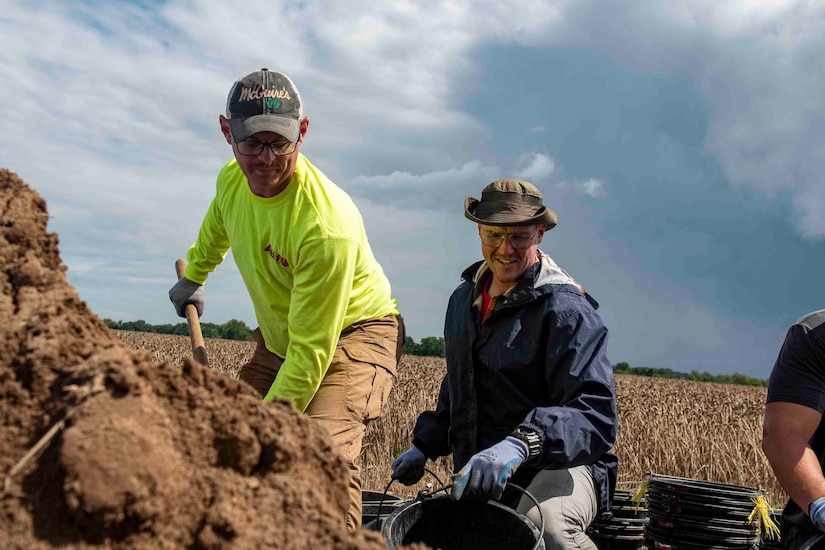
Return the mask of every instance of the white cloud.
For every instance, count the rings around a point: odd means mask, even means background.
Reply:
[[[574,181],[570,182],[566,181],[561,182],[556,185],[557,188],[565,190],[573,190],[575,193],[580,194],[587,195],[593,198],[602,198],[608,195],[604,185],[604,181],[600,179],[592,178],[582,181]]]
[[[784,47],[791,47],[807,39],[813,33],[822,31],[825,26],[823,19],[825,8],[817,2],[806,2],[794,0],[730,0],[723,2],[708,0],[673,3],[673,14],[685,24],[708,28],[718,35],[727,38],[758,36],[773,44]]]
[[[517,164],[516,177],[527,180],[534,184],[543,183],[547,181],[554,176],[556,168],[556,161],[552,156],[541,153],[526,153],[521,155]]]
[[[7,84],[0,96],[17,107],[8,112],[7,124],[19,130],[14,139],[0,136],[0,161],[15,170],[33,156],[19,142],[36,137],[58,162],[46,160],[42,173],[82,174],[73,165],[90,167],[90,161],[154,165],[168,173],[170,164],[204,166],[199,158],[225,159],[216,123],[229,83],[244,72],[275,63],[299,82],[311,115],[323,125],[311,135],[320,152],[351,147],[375,128],[407,131],[398,146],[422,133],[448,136],[458,127],[466,136],[478,126],[452,104],[455,82],[477,71],[467,53],[493,43],[518,43],[540,48],[570,46],[601,50],[622,65],[641,71],[679,71],[688,73],[713,104],[706,145],[733,185],[752,187],[771,197],[784,190],[805,200],[795,200],[801,233],[813,237],[825,236],[825,221],[814,207],[825,192],[819,182],[819,156],[825,145],[825,112],[825,74],[818,69],[825,47],[825,6],[808,2],[729,1],[629,2],[605,5],[595,2],[530,2],[486,4],[445,1],[424,7],[409,2],[384,4],[312,2],[297,5],[251,0],[244,11],[205,0],[184,3],[169,2],[152,12],[128,5],[44,4],[34,11],[21,2],[5,6],[3,26],[4,41],[15,46],[0,51],[0,75]],[[535,178],[546,177],[549,166],[521,168]],[[429,163],[424,170],[444,169],[447,157]],[[56,187],[44,189],[51,196],[67,196]],[[202,174],[214,172],[213,162]]]
[[[604,179],[592,178],[582,180],[558,181],[557,165],[555,158],[548,154],[533,152],[521,154],[516,164],[515,177],[526,180],[536,185],[547,184],[552,184],[556,189],[568,191],[581,195],[587,195],[593,198],[601,198],[607,195]]]
[[[794,204],[798,210],[804,213],[798,222],[798,226],[805,237],[821,239],[823,236],[823,220],[825,220],[825,196],[821,191],[821,186],[810,186],[801,190],[794,200]]]
[[[403,209],[425,209],[455,212],[457,207],[463,205],[465,196],[477,193],[487,184],[501,177],[501,172],[498,167],[483,164],[479,161],[475,160],[465,164],[459,168],[416,175],[406,172],[394,172],[388,175],[372,176],[360,176],[348,181],[345,187],[355,196],[363,197],[376,202],[393,205]]]

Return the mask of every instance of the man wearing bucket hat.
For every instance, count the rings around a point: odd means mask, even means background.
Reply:
[[[545,206],[539,189],[524,180],[504,179],[485,186],[480,200],[468,196],[464,215],[478,226],[483,259],[463,271],[462,282],[450,297],[445,323],[447,373],[443,379],[435,410],[422,412],[413,431],[413,446],[393,462],[393,478],[410,485],[422,477],[426,460],[452,454],[455,471],[451,496],[499,499],[538,524],[542,515],[545,520],[544,542],[547,548],[597,548],[584,531],[600,510],[607,508],[615,485],[617,460],[611,452],[617,429],[615,393],[612,370],[606,354],[607,331],[595,309],[597,305],[569,275],[537,248],[546,233],[557,224],[557,214]],[[540,502],[541,517],[532,500],[505,486],[509,482],[525,489]]]
[[[790,498],[782,511],[781,532],[784,549],[804,548],[806,542],[825,532],[825,439],[825,344],[825,309],[806,314],[789,328],[770,375],[763,426],[762,448],[779,482]],[[825,547],[822,543],[813,548]]]
[[[380,415],[393,383],[404,340],[404,327],[388,281],[371,250],[360,213],[350,197],[299,152],[308,132],[309,117],[304,116],[300,95],[289,76],[263,68],[239,79],[229,92],[225,116],[220,116],[220,128],[235,157],[219,171],[215,196],[203,220],[197,239],[188,251],[186,272],[168,293],[177,313],[183,318],[186,304],[193,303],[201,316],[204,302],[203,284],[230,249],[251,298],[259,326],[253,333],[257,348],[238,376],[259,391],[264,400],[285,399],[329,430],[333,444],[347,463],[350,503],[346,519],[348,527],[357,528],[361,522],[361,487],[358,460],[366,425]]]

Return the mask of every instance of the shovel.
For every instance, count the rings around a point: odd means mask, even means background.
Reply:
[[[187,321],[191,343],[193,356],[196,361],[205,366],[209,365],[198,316],[197,307],[193,304],[187,304],[185,307],[185,313]],[[179,280],[182,276],[183,277],[187,264],[185,259],[179,258],[175,264],[176,273]]]

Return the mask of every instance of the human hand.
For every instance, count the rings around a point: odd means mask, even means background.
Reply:
[[[199,317],[203,314],[204,306],[204,290],[203,286],[193,282],[182,276],[169,291],[169,297],[172,302],[179,317],[186,317],[185,310],[186,305],[191,304],[195,305]]]
[[[825,497],[820,497],[811,502],[809,509],[809,515],[812,522],[819,530],[825,532]]]
[[[470,494],[484,495],[497,500],[501,497],[508,479],[528,457],[529,451],[526,443],[509,435],[506,439],[474,455],[460,471],[453,476],[453,486],[451,497],[455,500],[459,500],[467,488]]]
[[[406,451],[393,461],[391,465],[392,471],[392,479],[396,479],[405,485],[411,485],[418,482],[424,475],[427,458],[414,444],[410,449]]]

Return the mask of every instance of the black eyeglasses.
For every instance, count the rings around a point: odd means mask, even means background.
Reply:
[[[529,248],[538,235],[540,230],[536,231],[534,234],[524,233],[506,233],[490,231],[482,228],[479,232],[482,243],[486,246],[494,248],[498,248],[503,242],[506,237],[512,247],[516,249],[524,249]]]
[[[265,146],[269,148],[275,156],[283,156],[291,154],[296,150],[297,142],[283,141],[264,142],[252,140],[245,140],[236,143],[238,151],[241,155],[248,156],[259,156],[263,151]]]

